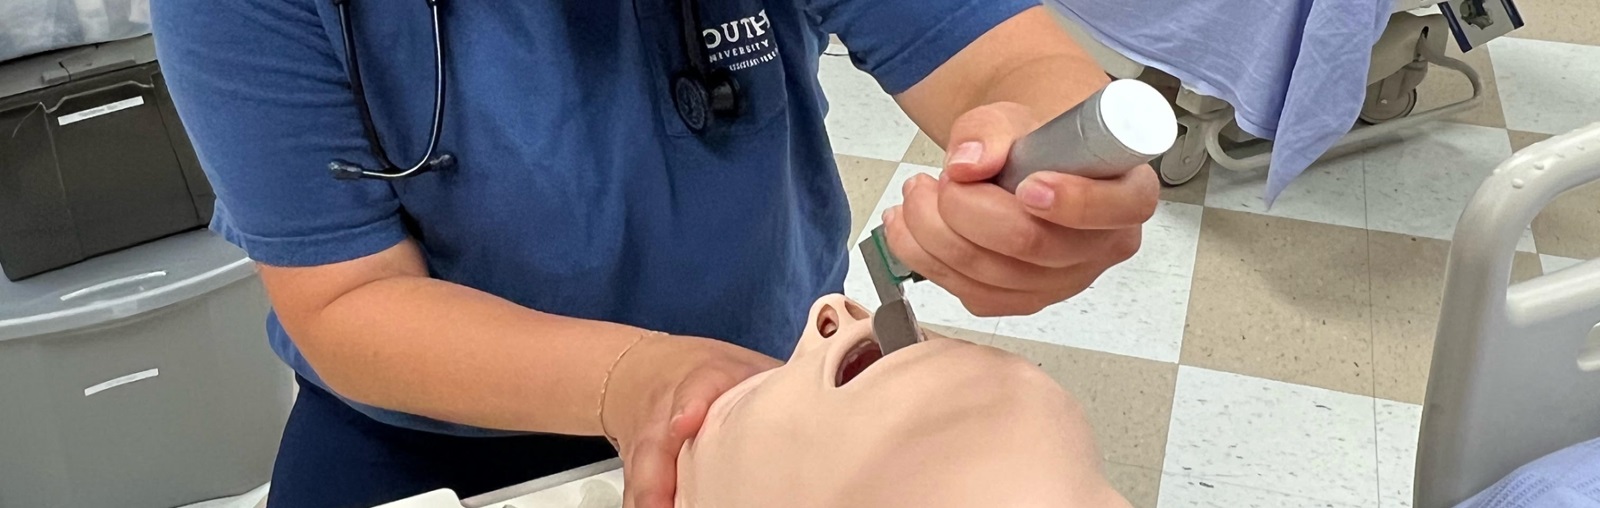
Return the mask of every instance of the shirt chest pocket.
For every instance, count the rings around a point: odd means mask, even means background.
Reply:
[[[708,63],[704,68],[724,71],[734,82],[738,111],[731,116],[714,118],[706,134],[714,136],[738,135],[761,129],[786,110],[789,98],[783,52],[779,49],[778,24],[758,0],[700,0],[699,44]],[[682,41],[683,21],[677,13],[679,0],[635,0],[641,35],[653,68],[652,92],[661,99],[653,101],[667,134],[680,137],[697,136],[680,116],[673,88],[675,77],[693,69]]]

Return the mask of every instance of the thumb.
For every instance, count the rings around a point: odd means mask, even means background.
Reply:
[[[944,175],[953,181],[967,183],[984,181],[997,175],[1003,166],[1014,141],[1036,128],[1038,124],[1030,110],[1020,104],[1007,102],[998,102],[974,108],[958,117],[952,125],[948,139]]]

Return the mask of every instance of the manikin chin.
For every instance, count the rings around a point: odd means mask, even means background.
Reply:
[[[869,312],[838,294],[815,302],[808,325],[787,365],[742,382],[715,402],[699,435],[685,445],[679,460],[678,508],[1123,508],[1129,505],[1104,479],[1088,423],[1075,399],[1042,371],[1021,357],[986,346],[936,336],[883,358],[873,340]]]

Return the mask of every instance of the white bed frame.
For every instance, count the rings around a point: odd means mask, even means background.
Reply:
[[[1600,437],[1600,297],[1600,258],[1510,286],[1510,269],[1518,241],[1535,216],[1561,193],[1600,179],[1600,122],[1530,146],[1500,164],[1472,198],[1457,225],[1446,268],[1446,278],[1418,446],[1413,507],[1448,508],[1489,487],[1519,467],[1568,446]]]

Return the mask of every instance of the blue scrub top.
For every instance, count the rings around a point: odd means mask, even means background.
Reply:
[[[447,1],[443,9],[449,82],[441,148],[456,155],[456,167],[394,182],[333,180],[325,167],[333,159],[374,164],[348,84],[338,15],[328,0],[163,0],[152,3],[158,54],[172,95],[218,197],[213,228],[262,264],[306,267],[355,259],[392,247],[408,235],[420,240],[431,276],[484,291],[538,311],[724,340],[779,358],[788,358],[814,298],[843,288],[850,214],[824,128],[826,105],[818,79],[818,62],[830,32],[850,46],[853,61],[891,94],[905,91],[985,31],[1037,2],[1026,0],[700,0],[704,40],[713,65],[731,69],[743,89],[744,113],[704,135],[691,134],[677,116],[668,89],[671,74],[686,67],[673,0],[540,2],[501,0]],[[425,150],[432,110],[433,54],[429,11],[422,2],[350,2],[365,85],[381,140],[397,164],[409,164]],[[461,435],[495,435],[499,433],[351,403],[368,415],[393,425]],[[266,323],[272,347],[295,371],[322,385],[274,315]]]

